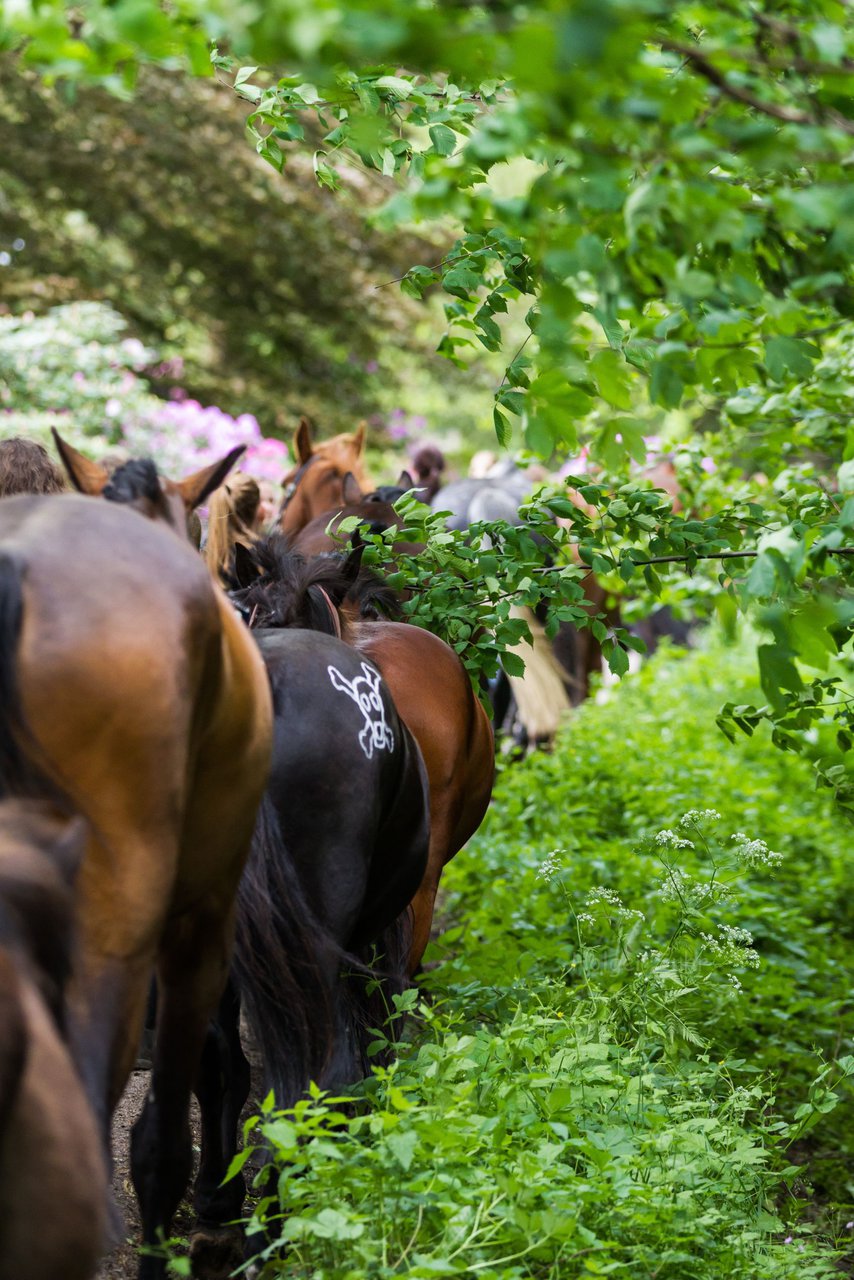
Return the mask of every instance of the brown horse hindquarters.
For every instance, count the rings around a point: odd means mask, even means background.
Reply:
[[[408,624],[370,621],[353,626],[352,643],[376,664],[389,688],[399,714],[421,748],[429,781],[431,829],[428,866],[413,903],[413,941],[410,957],[410,974],[417,969],[429,940],[435,901],[442,869],[476,831],[488,808],[494,776],[494,746],[491,726],[457,654],[437,636]]]
[[[189,1175],[191,1153],[187,1117],[189,1095],[208,1021],[224,984],[231,942],[233,904],[269,762],[271,710],[268,685],[260,657],[198,557],[168,529],[124,508],[72,496],[48,499],[11,499],[0,504],[0,550],[20,566],[24,619],[17,654],[17,679],[25,720],[54,775],[92,828],[78,883],[81,961],[71,1000],[71,1030],[77,1061],[104,1131],[133,1064],[152,967],[158,961],[161,994],[152,1088],[134,1143],[134,1178],[140,1198],[146,1240],[153,1242],[159,1227],[166,1228]],[[162,1262],[144,1258],[140,1275],[164,1275]]]

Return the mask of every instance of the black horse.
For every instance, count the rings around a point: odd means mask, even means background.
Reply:
[[[195,1267],[204,1274],[234,1252],[237,1235],[220,1228],[240,1215],[244,1192],[241,1175],[220,1186],[236,1147],[236,1126],[249,1089],[249,1070],[240,1042],[238,1021],[241,1005],[262,1056],[266,1087],[272,1089],[279,1107],[291,1107],[315,1080],[324,1089],[339,1090],[367,1074],[369,1029],[382,1025],[393,1010],[392,994],[405,989],[410,926],[407,908],[425,872],[429,838],[429,800],[423,759],[416,743],[400,719],[376,666],[333,636],[305,629],[255,632],[270,677],[274,706],[274,760],[238,897],[236,944],[230,982],[206,1047],[197,1088],[202,1114],[202,1156],[194,1203],[201,1224],[193,1245]]]

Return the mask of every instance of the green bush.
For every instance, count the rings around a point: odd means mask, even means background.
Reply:
[[[723,690],[737,684],[749,695],[749,657],[716,641],[682,661],[662,654],[602,705],[590,704],[574,716],[554,752],[503,770],[488,822],[447,873],[446,932],[434,949],[426,999],[409,992],[404,1004],[417,1005],[411,1043],[389,1070],[378,1070],[346,1103],[315,1093],[290,1113],[277,1113],[270,1098],[246,1129],[249,1148],[267,1144],[278,1176],[275,1194],[258,1201],[251,1226],[268,1225],[265,1275],[311,1275],[326,1280],[394,1276],[574,1277],[613,1274],[706,1280],[830,1276],[850,1231],[852,1191],[839,1174],[854,1137],[841,1100],[854,1060],[850,1056],[848,834],[801,759],[779,754],[758,737],[731,745],[712,726]],[[834,1194],[805,1216],[804,1167],[816,1138],[839,1154]]]

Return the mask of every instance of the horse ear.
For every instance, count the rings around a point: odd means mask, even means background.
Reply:
[[[353,443],[357,453],[359,456],[364,451],[366,440],[367,423],[363,421],[359,425],[353,435]]]
[[[255,560],[251,550],[242,543],[236,542],[234,549],[233,576],[239,588],[244,589],[253,585],[262,574]]]
[[[187,510],[190,511],[204,501],[207,496],[221,485],[239,457],[244,453],[246,445],[239,445],[230,451],[225,457],[175,484]]]
[[[343,500],[346,505],[356,505],[361,502],[363,495],[359,484],[352,472],[348,471],[344,477],[343,482]]]
[[[91,496],[99,496],[109,481],[109,473],[101,465],[90,460],[68,443],[62,439],[55,427],[52,432],[59,456],[72,483],[79,492]]]
[[[362,560],[366,545],[359,534],[359,530],[355,529],[353,535],[352,548],[343,563],[342,568],[342,579],[350,585],[357,579],[362,566]]]
[[[294,440],[294,450],[299,463],[303,465],[311,458],[313,451],[310,422],[307,417],[302,417],[295,433]]]
[[[396,487],[400,488],[407,491],[414,487],[414,481],[411,474],[408,470],[403,470],[398,478]]]

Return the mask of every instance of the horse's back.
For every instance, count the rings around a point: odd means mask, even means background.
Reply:
[[[398,715],[391,695],[376,666],[349,646],[326,634],[301,630],[270,630],[255,633],[272,682],[274,711],[274,748],[270,784],[271,798],[281,817],[285,840],[296,857],[301,849],[331,848],[347,856],[337,870],[337,885],[317,883],[326,870],[312,857],[304,867],[313,900],[329,901],[330,889],[346,894],[346,884],[382,885],[383,914],[390,920],[405,907],[423,873],[429,835],[427,782],[419,747]]]
[[[428,777],[431,831],[428,866],[412,905],[414,918],[410,971],[414,971],[426,947],[432,921],[434,903],[442,869],[477,830],[489,804],[494,774],[494,743],[490,723],[458,655],[440,638],[409,624],[386,622],[365,622],[354,628],[354,644],[377,664],[391,688],[401,718],[410,729],[421,749]]]
[[[376,662],[390,686],[397,710],[418,741],[426,762],[432,785],[438,782],[448,786],[455,776],[467,775],[481,761],[483,778],[476,789],[485,793],[484,806],[491,787],[493,762],[491,729],[460,658],[442,639],[423,629],[404,622],[363,622],[354,627],[353,639],[356,649]]]

